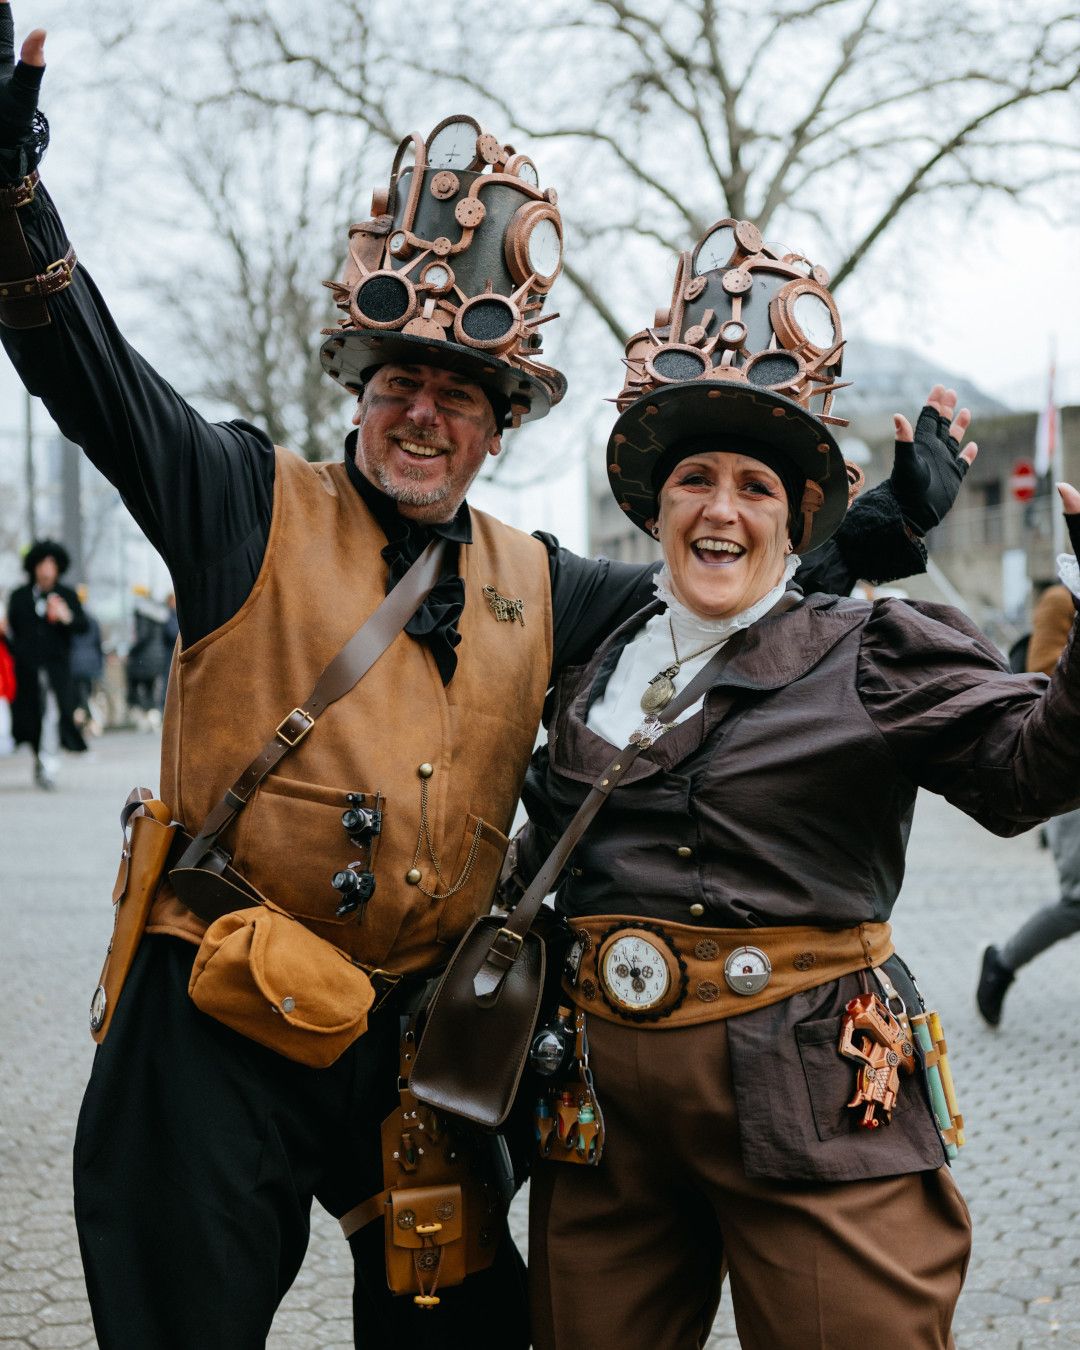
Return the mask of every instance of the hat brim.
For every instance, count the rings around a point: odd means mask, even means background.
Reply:
[[[430,338],[396,332],[368,332],[350,331],[328,337],[321,348],[320,357],[324,372],[358,396],[362,392],[366,372],[389,362],[430,365],[458,373],[499,394],[513,406],[528,403],[528,410],[521,413],[520,421],[535,421],[545,416],[564,396],[568,382],[560,372],[551,370],[551,387],[534,376],[502,360],[453,342],[433,342]]]
[[[608,442],[608,477],[613,494],[627,517],[646,533],[657,513],[657,495],[653,485],[654,470],[664,455],[682,441],[715,434],[728,450],[733,440],[744,442],[746,454],[759,457],[779,455],[823,490],[824,502],[814,514],[806,552],[821,545],[836,531],[847,509],[849,485],[842,452],[827,426],[796,402],[771,391],[735,381],[696,380],[661,387],[640,398],[617,419]]]

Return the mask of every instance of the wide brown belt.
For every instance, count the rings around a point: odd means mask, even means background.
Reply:
[[[750,1012],[856,971],[879,965],[894,952],[888,923],[866,923],[840,931],[804,926],[727,929],[699,927],[631,916],[607,915],[569,921],[577,939],[571,953],[577,976],[564,975],[563,988],[578,1007],[607,1020],[657,1029],[694,1025]]]

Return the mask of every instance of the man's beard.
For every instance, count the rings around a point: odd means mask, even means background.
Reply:
[[[423,469],[404,466],[399,469],[396,477],[392,477],[382,463],[372,465],[381,490],[394,500],[406,506],[419,507],[435,506],[446,500],[451,495],[451,484],[448,476],[440,484],[426,489],[420,486],[425,477]],[[416,480],[414,484],[402,483],[401,478]]]

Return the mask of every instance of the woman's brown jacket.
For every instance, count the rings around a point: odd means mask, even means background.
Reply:
[[[568,915],[634,914],[713,928],[805,924],[841,928],[888,919],[904,879],[904,853],[918,787],[939,793],[996,834],[1013,835],[1080,802],[1080,664],[1071,650],[1053,677],[1009,674],[996,648],[956,610],[894,598],[872,603],[813,594],[795,610],[756,623],[709,693],[701,712],[680,723],[637,759],[576,848],[558,894],[558,908]],[[852,976],[727,1022],[739,1101],[745,1164],[750,1175],[838,1180],[935,1168],[944,1158],[929,1112],[912,1079],[889,1130],[852,1133],[845,1104],[852,1087],[851,1066],[836,1054],[839,1016],[859,985]],[[588,667],[565,672],[556,690],[548,745],[533,758],[524,793],[533,824],[520,845],[520,874],[528,876],[612,755],[611,746],[585,726],[588,707],[602,692],[624,646],[657,606],[637,614],[608,640]],[[895,958],[889,968],[914,1002],[915,993]]]

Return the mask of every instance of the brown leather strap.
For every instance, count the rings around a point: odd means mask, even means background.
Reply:
[[[392,1191],[388,1188],[359,1204],[340,1217],[339,1222],[346,1239],[384,1214]]]
[[[17,212],[33,201],[38,180],[36,170],[16,185],[0,187],[0,325],[18,329],[47,326],[51,321],[45,300],[71,284],[76,255],[70,247],[63,258],[53,262],[38,274]]]
[[[477,999],[492,1000],[497,996],[503,980],[521,951],[525,935],[532,926],[545,896],[552,890],[561,871],[594,817],[640,753],[650,742],[626,745],[606,766],[520,900],[495,936],[472,982]],[[745,640],[746,628],[733,635],[694,678],[657,716],[659,723],[669,724],[685,709],[706,693]],[[791,609],[802,601],[798,592],[786,592],[763,619]]]
[[[196,868],[222,832],[245,805],[262,779],[309,733],[319,715],[334,702],[350,691],[391,644],[439,580],[446,541],[439,537],[432,541],[404,576],[322,672],[304,706],[295,708],[279,723],[272,738],[207,815],[200,830],[177,864],[181,868]]]

